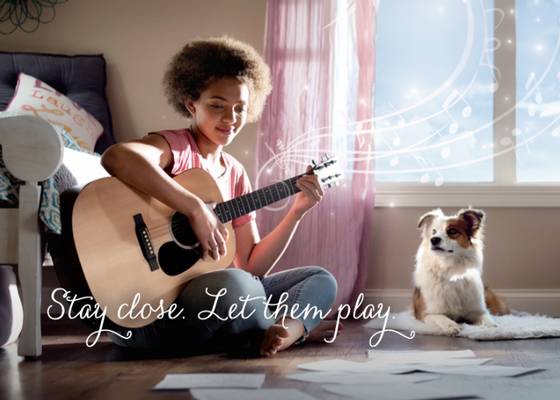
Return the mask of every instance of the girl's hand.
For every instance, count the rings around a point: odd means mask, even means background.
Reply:
[[[316,175],[313,174],[309,175],[304,175],[296,181],[296,186],[302,191],[296,195],[295,200],[291,208],[291,212],[293,212],[300,218],[304,216],[306,212],[320,202],[324,194],[323,190]],[[311,171],[313,167],[309,166],[307,168],[307,172]]]
[[[193,231],[199,240],[202,252],[202,258],[206,259],[207,255],[211,257],[216,261],[226,254],[226,241],[228,237],[228,231],[218,219],[214,212],[208,208],[202,201],[199,206],[195,208],[189,217],[189,220]]]

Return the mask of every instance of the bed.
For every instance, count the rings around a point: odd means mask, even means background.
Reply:
[[[17,265],[24,315],[23,327],[18,344],[18,353],[27,358],[35,358],[41,356],[41,310],[42,268],[45,250],[50,240],[58,252],[56,261],[63,262],[60,253],[64,252],[64,226],[61,222],[64,211],[64,202],[60,202],[58,196],[67,191],[75,195],[82,185],[105,174],[99,163],[99,154],[115,142],[112,129],[111,115],[105,95],[106,77],[106,62],[102,55],[81,55],[73,56],[30,53],[0,52],[0,110],[4,110],[12,101],[20,73],[28,74],[48,84],[93,116],[100,125],[102,132],[95,142],[93,152],[82,152],[79,147],[73,147],[65,130],[46,121],[37,114],[13,115],[4,113],[0,119],[0,134],[1,158],[12,180],[17,182],[19,189],[16,196],[8,196],[0,200],[0,264]]]

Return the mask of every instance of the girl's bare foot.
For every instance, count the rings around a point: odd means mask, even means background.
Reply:
[[[284,328],[281,324],[274,324],[265,332],[263,340],[261,346],[260,351],[260,355],[269,357],[274,355],[283,347],[284,343],[289,336],[288,329]]]
[[[321,342],[325,339],[331,339],[334,335],[336,327],[336,321],[332,320],[325,320],[320,322],[320,324],[312,330],[306,340],[306,341],[311,342]],[[343,329],[343,324],[339,322],[338,333],[340,333]]]

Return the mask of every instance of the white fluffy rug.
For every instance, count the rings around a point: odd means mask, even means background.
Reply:
[[[527,313],[515,312],[515,314],[503,316],[493,316],[494,320],[499,327],[495,328],[465,324],[461,324],[462,329],[457,336],[483,341],[489,340],[523,339],[549,337],[560,337],[560,318],[552,318],[540,315],[532,315]],[[435,335],[444,335],[440,331],[422,322],[415,319],[409,310],[401,313],[392,314],[389,318],[386,329],[392,329],[406,332],[407,334],[413,330],[418,334]],[[384,323],[384,319],[373,319],[365,325],[368,328],[381,329]]]

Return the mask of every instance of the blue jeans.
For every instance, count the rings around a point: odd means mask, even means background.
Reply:
[[[259,346],[263,334],[273,324],[284,316],[291,318],[290,311],[294,311],[293,316],[301,321],[307,334],[314,329],[328,312],[336,297],[337,283],[331,273],[320,267],[311,266],[296,268],[272,274],[260,279],[243,270],[231,268],[202,275],[190,281],[183,289],[176,301],[178,308],[184,310],[179,318],[171,319],[167,316],[141,328],[131,329],[132,335],[131,339],[122,339],[114,335],[110,335],[114,343],[127,348],[193,353],[236,350],[252,352]],[[228,314],[233,304],[237,304],[237,312],[243,307],[243,317],[228,318]],[[245,302],[240,299],[248,296],[253,300]],[[306,305],[310,312],[304,312]],[[201,311],[204,318],[198,318]],[[280,306],[274,306],[281,300]],[[120,331],[123,335],[127,330]]]

